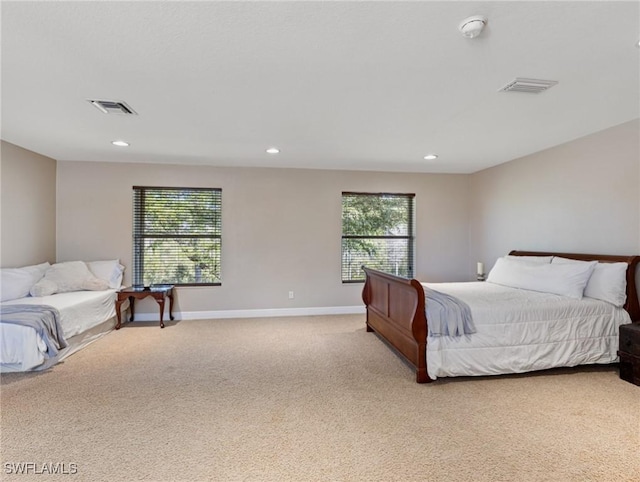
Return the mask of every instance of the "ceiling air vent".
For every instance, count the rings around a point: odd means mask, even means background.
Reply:
[[[504,92],[513,92],[536,93],[542,92],[557,84],[557,81],[535,79],[523,78],[517,78],[498,90]]]
[[[97,108],[97,109],[106,114],[134,115],[138,114],[129,106],[124,102],[120,101],[100,100],[89,100],[88,101]]]

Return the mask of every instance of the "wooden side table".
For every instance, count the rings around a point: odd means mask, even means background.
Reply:
[[[128,299],[130,304],[131,315],[129,321],[134,321],[134,301],[137,299],[142,299],[149,296],[153,297],[159,306],[160,314],[160,328],[164,328],[163,318],[164,314],[165,301],[168,296],[169,300],[169,314],[170,320],[174,320],[172,313],[174,300],[173,293],[174,285],[154,285],[150,287],[129,287],[121,289],[117,292],[116,307],[117,323],[115,327],[117,331],[121,326],[121,313],[120,308],[123,302]]]

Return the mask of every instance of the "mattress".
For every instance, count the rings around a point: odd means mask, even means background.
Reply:
[[[29,297],[3,302],[2,305],[23,304],[45,304],[55,307],[60,313],[60,321],[65,339],[69,340],[75,338],[82,339],[83,346],[93,341],[102,334],[91,330],[109,320],[115,316],[115,307],[116,289],[100,291],[83,291],[63,293],[42,297]],[[3,372],[31,370],[44,362],[43,354],[46,350],[44,343],[32,328],[9,324],[0,324],[0,368]],[[70,343],[70,347],[61,352],[59,361],[80,348],[77,344]],[[91,331],[92,337],[82,337],[81,335]]]
[[[429,378],[463,376],[476,376],[526,372],[551,368],[593,364],[605,364],[617,361],[618,336],[620,324],[632,323],[629,314],[624,310],[604,301],[588,298],[576,300],[564,296],[507,287],[485,282],[467,283],[425,283],[424,286],[452,295],[466,302],[470,308],[477,333],[457,337],[443,336],[427,336],[427,369]]]

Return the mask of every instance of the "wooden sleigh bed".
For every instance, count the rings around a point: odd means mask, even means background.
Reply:
[[[417,383],[433,382],[427,371],[427,346],[428,324],[424,290],[421,282],[414,279],[406,279],[364,267],[366,279],[362,295],[366,308],[366,331],[376,333],[415,369]],[[628,264],[626,275],[626,302],[623,307],[629,314],[632,321],[640,321],[640,306],[636,284],[636,269],[640,260],[640,256],[596,255],[567,253],[512,251],[510,256],[555,256],[583,261],[596,261],[606,263],[624,262]]]

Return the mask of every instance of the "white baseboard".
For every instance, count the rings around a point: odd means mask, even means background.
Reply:
[[[353,314],[365,314],[365,306],[356,306],[320,307],[296,308],[264,309],[238,310],[199,311],[187,312],[175,312],[173,317],[177,320],[190,320],[211,319],[234,318],[276,317],[299,316],[330,315]],[[157,312],[135,313],[135,321],[157,321],[159,316]],[[167,312],[165,312],[164,318],[167,322],[169,317]]]

